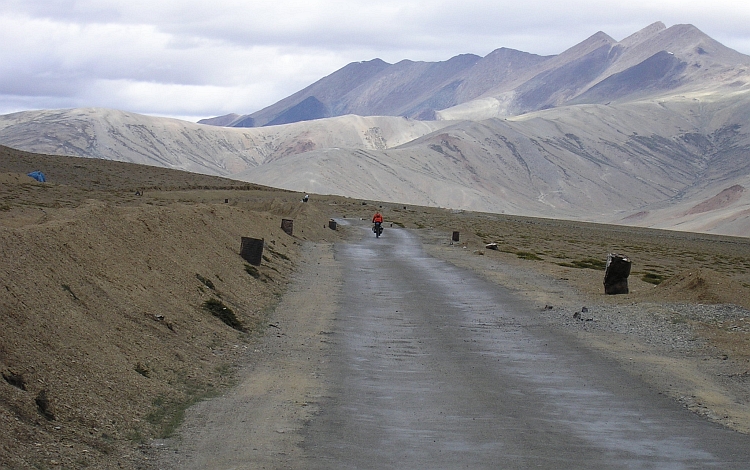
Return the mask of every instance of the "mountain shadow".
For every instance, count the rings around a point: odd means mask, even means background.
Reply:
[[[274,119],[264,125],[266,126],[279,125],[330,117],[328,107],[314,96],[310,96],[298,104],[290,108],[282,113]],[[240,127],[236,125],[233,127]]]
[[[680,85],[681,77],[687,66],[686,62],[682,61],[667,51],[661,51],[637,65],[609,77],[597,84],[569,103],[570,104],[597,103],[607,100],[615,100],[635,94],[641,94],[653,91],[673,89]]]

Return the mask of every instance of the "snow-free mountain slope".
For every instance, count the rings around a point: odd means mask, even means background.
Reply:
[[[515,115],[570,104],[599,104],[652,97],[661,94],[747,84],[746,70],[750,65],[750,58],[720,44],[691,25],[676,25],[669,28],[658,21],[618,42],[601,31],[557,55],[542,56],[501,48],[483,57],[467,54],[457,56],[442,62],[416,62],[405,60],[392,65],[378,59],[350,64],[283,100],[255,113],[228,119],[200,121],[207,124],[230,123],[225,125],[240,127],[274,125],[348,114],[404,116],[421,120],[444,119],[477,119]]]
[[[344,116],[331,119],[262,128],[231,128],[203,125],[172,119],[160,118],[98,108],[32,111],[0,116],[0,142],[4,145],[32,152],[106,159],[158,166],[214,175],[227,176],[282,157],[321,148],[338,147],[372,149],[382,149],[399,145],[447,125],[448,123],[415,121],[392,117],[374,117]]]
[[[671,26],[655,23],[618,42],[602,31],[556,56],[540,56],[502,48],[482,57],[466,54],[438,63],[403,61],[391,65],[379,60],[351,64],[276,104],[251,115],[217,117],[213,124],[231,122],[233,127],[203,125],[100,109],[39,111],[0,116],[0,143],[24,150],[118,160],[220,175],[280,188],[410,204],[702,231],[749,236],[750,224],[750,57],[722,46],[691,25]],[[346,112],[368,114],[375,111],[396,116],[326,116]]]
[[[393,149],[379,150],[322,149],[284,158],[235,175],[240,179],[282,188],[345,195],[362,198],[486,211],[657,226],[665,209],[686,200],[695,205],[736,184],[750,187],[750,137],[740,124],[750,113],[750,95],[745,93],[727,97],[688,97],[659,102],[649,101],[618,105],[589,105],[554,109],[508,119],[456,123]],[[721,210],[728,214],[750,208],[746,195]],[[627,216],[650,209],[648,218],[626,220]],[[687,213],[671,221],[671,227],[680,224],[693,214]],[[711,229],[721,232],[720,223]]]

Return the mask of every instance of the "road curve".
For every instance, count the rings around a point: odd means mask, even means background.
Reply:
[[[337,245],[335,255],[344,272],[339,304],[328,340],[327,394],[317,402],[318,411],[302,430],[301,461],[289,465],[312,469],[367,468],[450,469],[462,468],[699,469],[708,468],[738,469],[750,466],[750,438],[699,418],[625,372],[617,364],[582,347],[567,335],[549,329],[535,311],[509,292],[471,273],[425,255],[417,238],[405,230],[389,227],[379,240],[369,233],[359,241]]]

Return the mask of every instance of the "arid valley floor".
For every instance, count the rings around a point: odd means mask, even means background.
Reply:
[[[153,441],[174,434],[188,406],[232,388],[255,347],[275,330],[274,308],[281,300],[307,246],[345,243],[350,234],[345,224],[331,231],[329,219],[367,219],[378,208],[389,223],[419,233],[428,253],[476,271],[528,298],[530,307],[582,343],[618,360],[626,370],[705,418],[747,434],[750,427],[750,239],[467,212],[313,195],[308,203],[301,202],[301,194],[255,186],[231,180],[110,161],[35,155],[0,147],[0,332],[0,367],[4,379],[0,384],[0,468],[153,468]],[[607,253],[625,253],[633,262],[628,295],[604,296],[602,282]],[[239,256],[241,236],[265,239],[262,266],[252,267]],[[209,309],[217,305],[235,313],[234,329]],[[40,184],[25,175],[32,170],[43,170],[49,182]],[[281,230],[281,219],[294,220],[293,236]],[[453,231],[460,232],[460,242],[450,243]]]

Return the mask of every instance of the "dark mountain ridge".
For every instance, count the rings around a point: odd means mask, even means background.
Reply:
[[[238,127],[274,125],[351,114],[366,116],[398,116],[426,120],[454,118],[450,108],[461,105],[471,106],[472,100],[487,99],[499,101],[495,116],[510,116],[570,104],[604,104],[612,101],[646,97],[680,89],[694,89],[708,84],[725,85],[727,71],[734,67],[750,65],[750,57],[725,47],[691,25],[676,25],[668,28],[660,21],[618,42],[603,32],[598,32],[580,43],[555,56],[541,56],[505,48],[497,49],[484,57],[464,53],[442,62],[418,62],[406,60],[391,65],[379,59],[350,64],[294,94],[260,111],[231,119],[216,118],[199,121],[203,124],[217,124]]]

